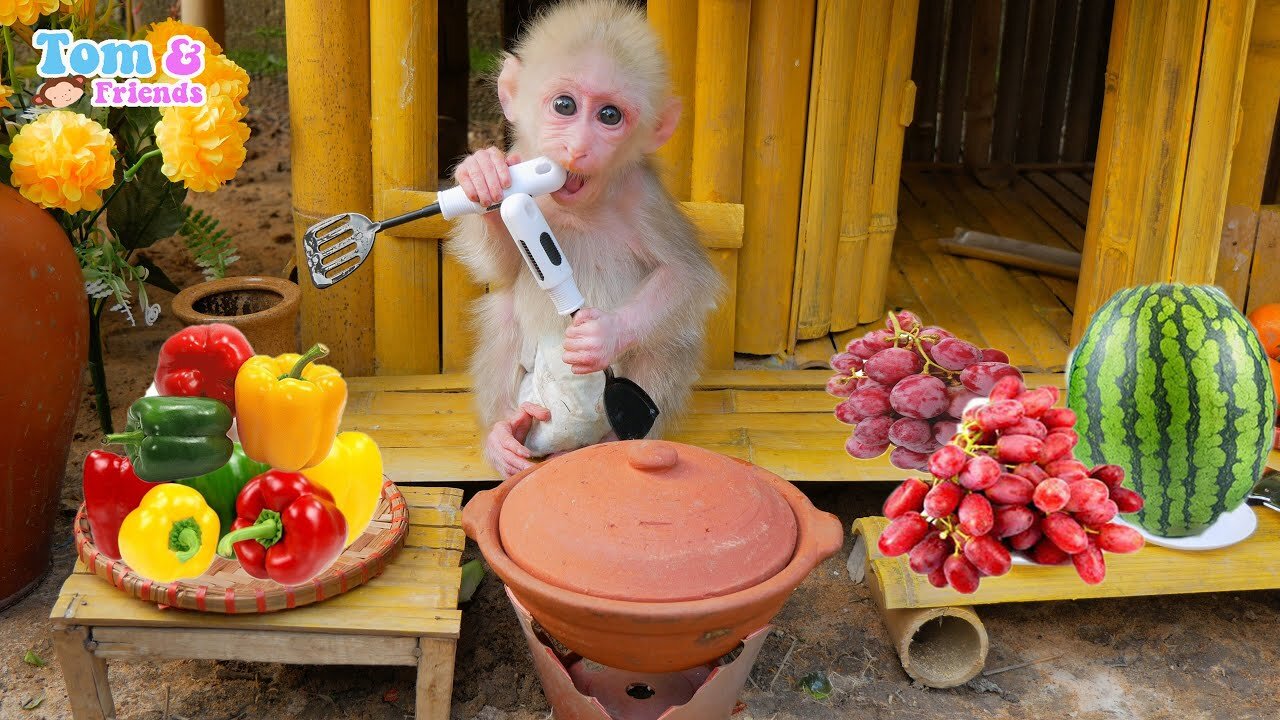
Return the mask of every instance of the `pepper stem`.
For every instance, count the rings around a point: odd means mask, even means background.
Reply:
[[[245,540],[256,540],[266,548],[270,547],[281,540],[283,529],[280,514],[269,509],[263,509],[253,525],[234,530],[222,537],[218,544],[217,554],[228,559],[235,557],[232,545]]]
[[[139,430],[109,434],[102,439],[102,444],[114,444],[135,445],[141,443],[146,436],[144,431]]]
[[[289,378],[302,379],[302,373],[305,366],[312,362],[328,355],[330,350],[322,343],[316,343],[303,355],[298,360],[290,371],[278,379],[282,379]]]
[[[200,528],[193,518],[189,517],[174,523],[169,536],[168,548],[175,553],[179,561],[184,563],[191,559],[200,549],[202,540]]]

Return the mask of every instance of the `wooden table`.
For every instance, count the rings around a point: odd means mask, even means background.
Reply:
[[[400,487],[409,507],[410,526],[403,546],[379,577],[334,598],[291,610],[265,614],[227,615],[161,608],[128,595],[87,570],[80,561],[64,583],[51,613],[55,644],[75,720],[108,720],[116,716],[106,668],[108,659],[212,659],[301,664],[390,665],[417,666],[416,719],[447,720],[450,712],[456,641],[459,635],[461,614],[456,605],[461,581],[459,565],[465,538],[460,526],[461,491],[453,488]]]

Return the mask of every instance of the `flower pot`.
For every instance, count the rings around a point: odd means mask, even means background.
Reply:
[[[266,276],[235,276],[199,283],[182,290],[172,301],[172,311],[184,325],[226,323],[234,326],[244,333],[256,354],[275,355],[298,352],[296,325],[301,294],[297,285],[284,279]]]
[[[0,325],[0,335],[11,340],[0,358],[0,437],[0,508],[0,607],[6,606],[36,584],[49,564],[53,527],[75,421],[82,395],[88,344],[88,308],[80,267],[70,242],[58,223],[48,214],[7,185],[0,185],[0,242],[6,256],[0,267]]]

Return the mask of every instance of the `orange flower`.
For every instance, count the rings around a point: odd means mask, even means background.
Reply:
[[[95,121],[72,111],[54,110],[41,115],[34,121],[22,127],[10,144],[12,174],[11,181],[24,197],[46,208],[60,208],[69,212],[98,209],[103,204],[99,192],[114,185],[115,158],[112,153],[116,144],[110,133]]]
[[[162,118],[155,127],[156,146],[161,150],[163,161],[162,171],[172,182],[182,182],[190,191],[211,193],[233,177],[244,161],[246,154],[245,145],[250,133],[248,126],[239,120],[232,99],[224,95],[211,95],[204,106],[161,108]]]
[[[204,55],[206,59],[214,55],[221,54],[224,50],[211,36],[206,29],[171,19],[162,21],[151,24],[144,39],[151,44],[152,54],[156,68],[156,73],[150,79],[154,81],[161,81],[160,76],[164,75],[162,64],[162,59],[168,48],[169,39],[178,35],[185,35],[204,44],[205,48]],[[6,0],[0,0],[1,4]]]
[[[8,99],[13,93],[12,89],[0,83],[0,109],[6,109],[14,107]]]
[[[59,0],[0,0],[0,26],[10,26],[18,22],[27,25],[33,25],[40,15],[52,13],[58,9],[60,4]]]

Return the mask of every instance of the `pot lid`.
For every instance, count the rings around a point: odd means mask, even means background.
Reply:
[[[789,503],[769,482],[767,470],[707,450],[668,441],[621,441],[590,446],[549,460],[531,471],[505,497],[498,522],[503,551],[526,572],[554,586],[597,597],[642,602],[669,602],[716,597],[751,587],[775,575],[790,562],[797,542],[797,522]]]

